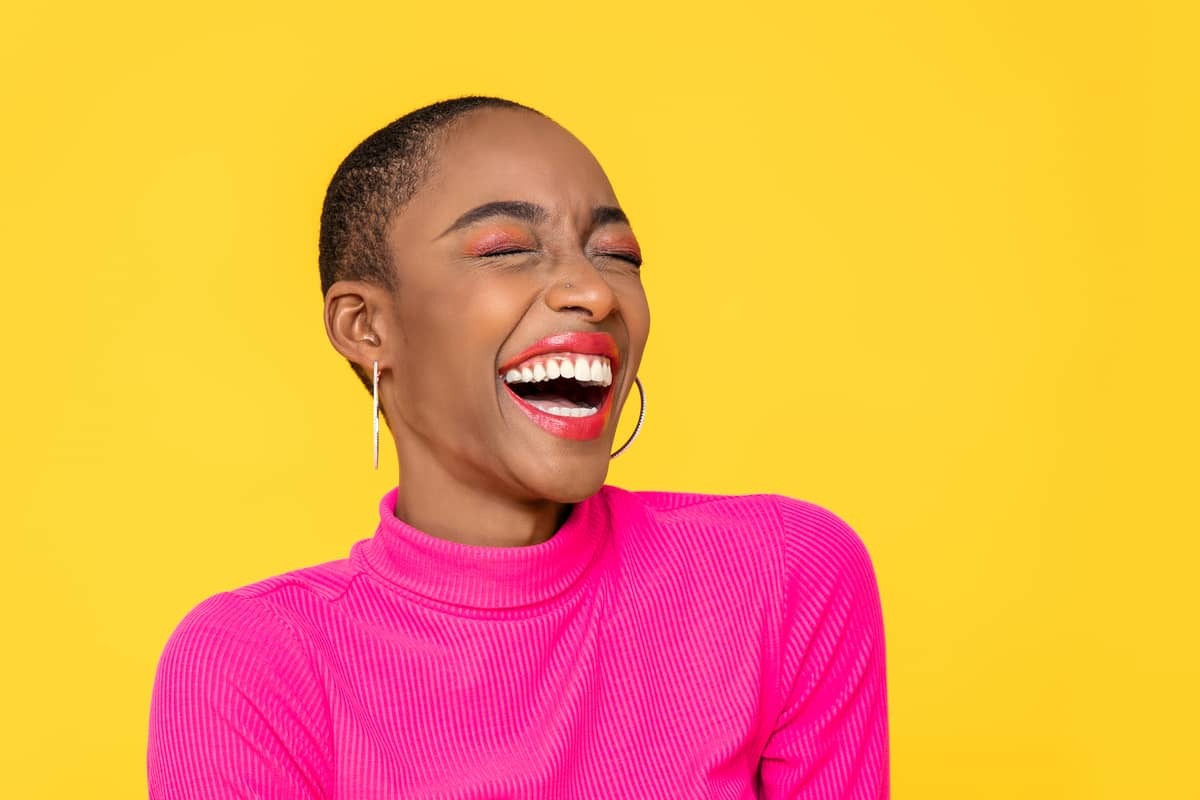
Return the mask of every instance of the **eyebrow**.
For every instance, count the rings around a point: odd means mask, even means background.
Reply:
[[[526,201],[495,201],[480,205],[464,213],[436,238],[439,239],[454,231],[484,219],[497,216],[506,216],[533,223],[540,223],[548,219],[549,213],[542,206]],[[618,207],[612,206],[598,206],[593,209],[591,222],[593,227],[615,223],[629,224],[628,216]]]
[[[600,206],[593,209],[592,220],[593,227],[597,227],[608,224],[617,223],[630,224],[627,216],[620,207],[610,206]]]

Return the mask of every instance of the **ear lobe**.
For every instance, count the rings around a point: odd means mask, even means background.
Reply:
[[[326,292],[324,303],[324,321],[327,335],[335,350],[370,373],[373,361],[381,359],[385,337],[390,297],[383,288],[367,282],[346,280],[333,283]]]

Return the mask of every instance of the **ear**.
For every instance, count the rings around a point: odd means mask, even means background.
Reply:
[[[324,304],[324,319],[327,335],[332,345],[341,355],[360,366],[367,374],[371,373],[372,361],[379,360],[381,369],[385,366],[385,353],[392,349],[385,348],[393,317],[393,300],[390,292],[384,287],[362,281],[345,280],[333,283],[326,292]]]

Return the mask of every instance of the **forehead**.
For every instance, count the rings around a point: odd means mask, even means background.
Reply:
[[[480,109],[464,115],[452,125],[434,155],[434,164],[428,179],[396,221],[404,227],[414,224],[445,227],[464,211],[486,202],[513,200],[529,201],[543,206],[554,215],[589,214],[596,205],[617,205],[612,187],[598,162],[581,142],[555,122],[532,112],[509,109]]]

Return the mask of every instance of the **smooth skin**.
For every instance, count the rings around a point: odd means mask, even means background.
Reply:
[[[401,471],[395,515],[419,530],[451,541],[488,546],[524,546],[547,541],[569,514],[571,505],[598,491],[606,476],[620,410],[629,394],[649,335],[650,314],[638,267],[639,249],[630,224],[614,217],[595,225],[596,209],[620,207],[600,164],[579,140],[553,121],[521,109],[476,109],[453,122],[440,146],[429,179],[391,221],[386,235],[397,291],[362,281],[336,281],[325,294],[326,333],[336,350],[371,374],[373,360],[380,362],[380,401],[391,427]],[[500,365],[546,335],[568,331],[607,332],[616,340],[621,360],[613,384],[613,412],[599,437],[581,442],[552,435],[529,419],[509,396],[499,373]],[[536,220],[503,212],[454,227],[463,214],[484,204],[515,201],[540,207],[545,214]]]

